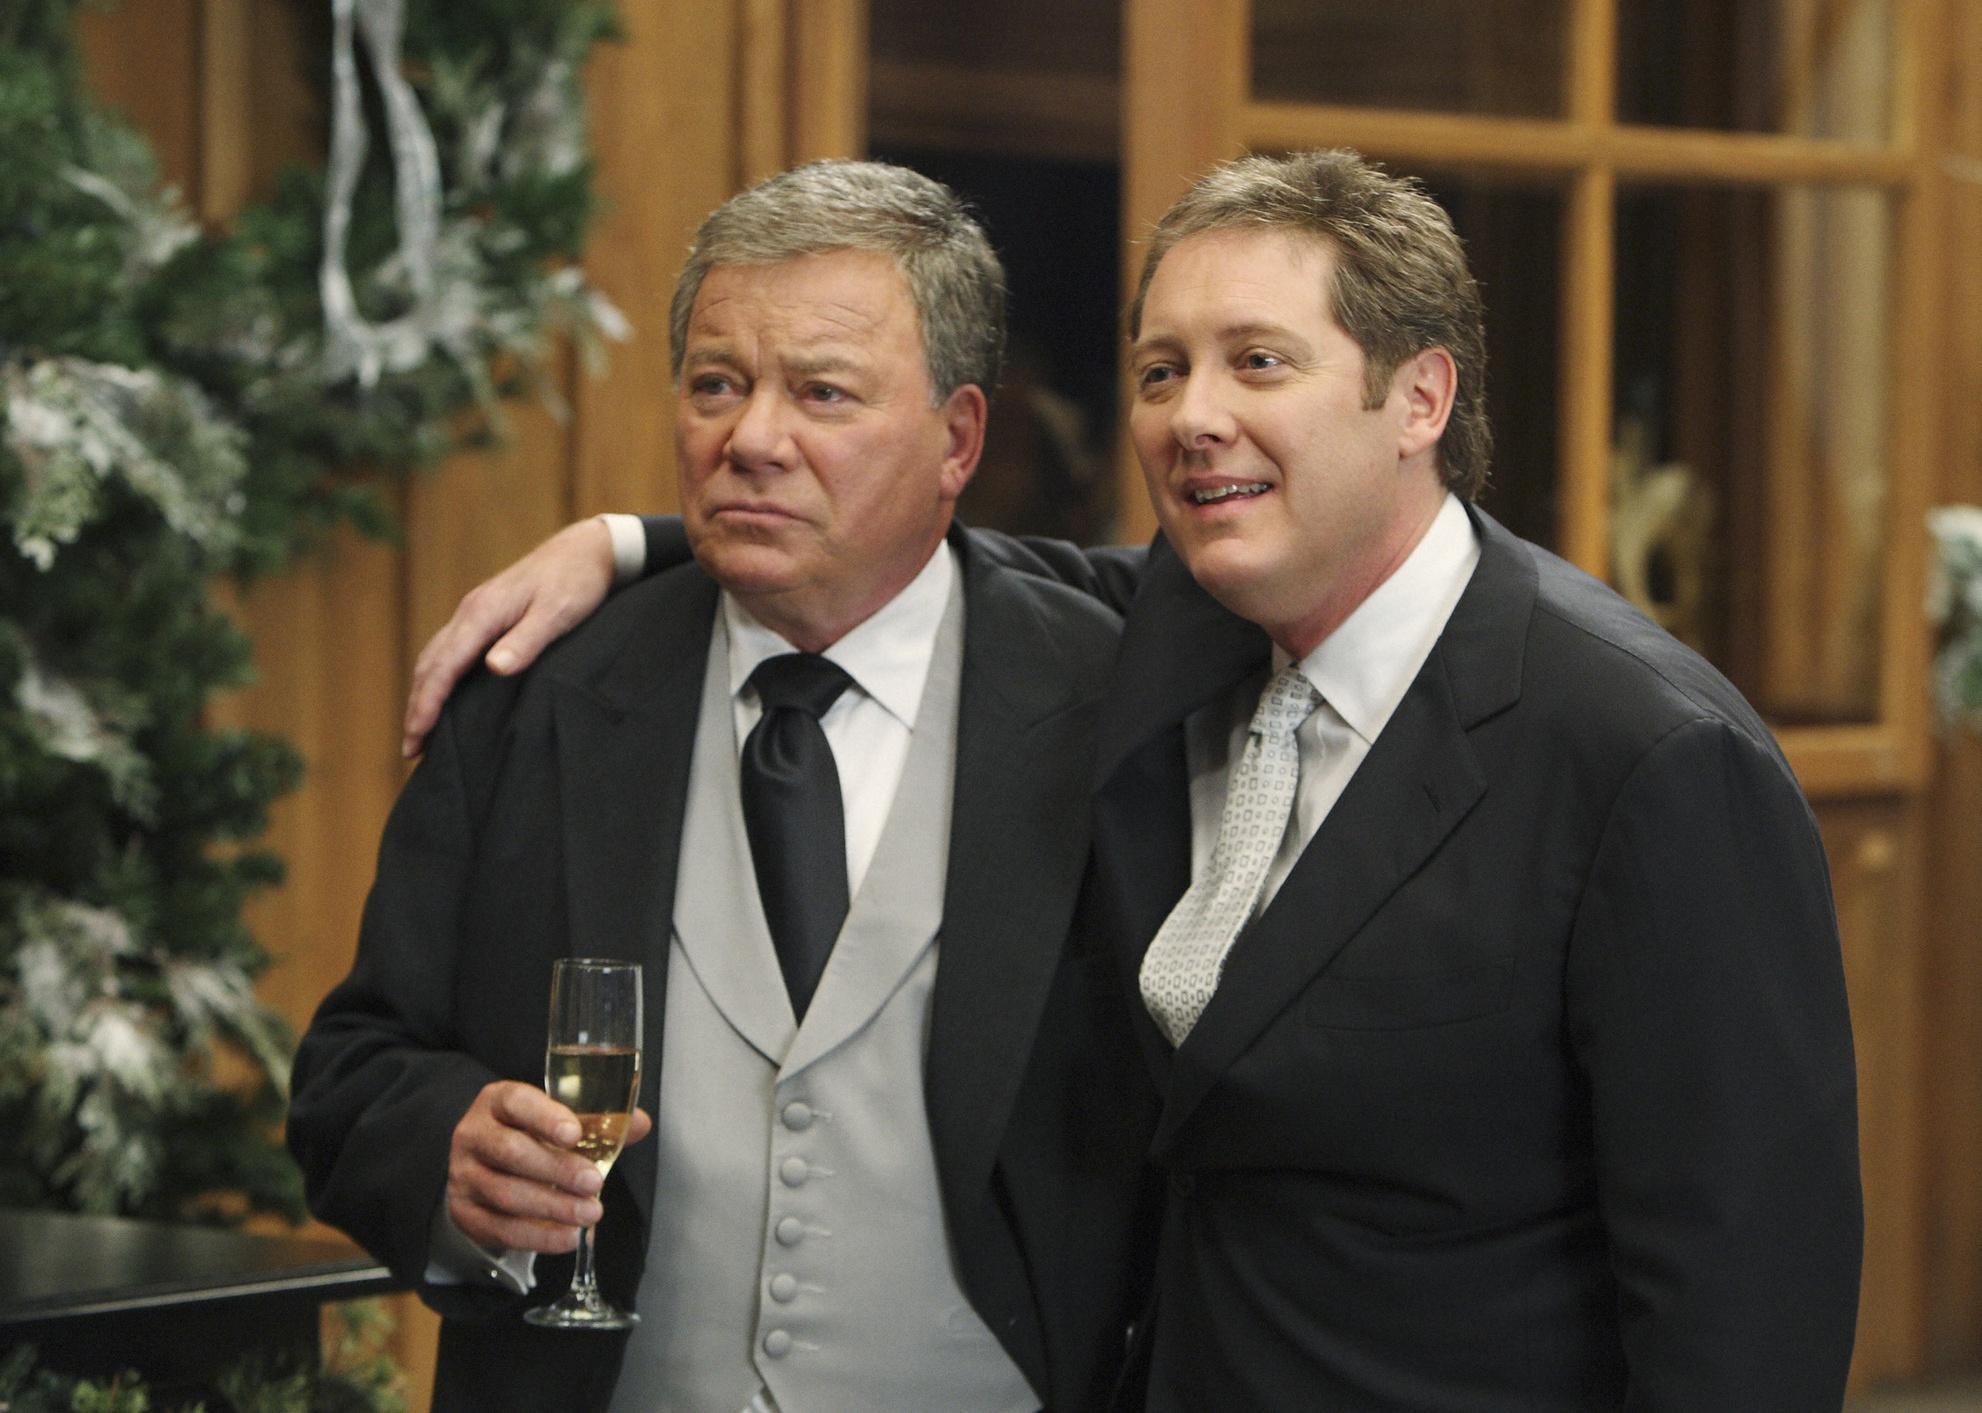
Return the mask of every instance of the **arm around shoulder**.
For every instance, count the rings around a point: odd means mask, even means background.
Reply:
[[[1141,546],[1098,546],[1085,548],[1063,541],[1037,537],[1014,537],[996,531],[973,531],[971,535],[991,560],[1011,569],[1065,585],[1098,600],[1118,613],[1125,613],[1138,590],[1149,553]]]
[[[1065,585],[1095,598],[1118,613],[1125,613],[1138,588],[1148,551],[1141,546],[1098,546],[1085,549],[1068,542],[1040,537],[1014,537],[1001,532],[973,529],[969,532],[977,545],[995,564]],[[639,521],[647,539],[643,574],[652,574],[686,562],[692,554],[679,516],[645,516]]]

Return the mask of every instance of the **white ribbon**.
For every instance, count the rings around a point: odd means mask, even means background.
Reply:
[[[436,145],[413,89],[399,69],[405,0],[333,0],[334,33],[332,49],[334,100],[319,285],[324,317],[326,374],[334,381],[355,374],[362,386],[373,387],[382,371],[403,371],[422,362],[437,337],[443,302],[437,290],[436,259],[441,223],[441,175]],[[353,201],[369,140],[362,104],[354,31],[362,39],[384,102],[394,167],[399,246],[398,261],[414,300],[411,310],[391,321],[375,325],[359,311],[345,258]]]

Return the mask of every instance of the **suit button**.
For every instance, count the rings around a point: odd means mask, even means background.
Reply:
[[[788,1216],[779,1220],[774,1229],[775,1238],[782,1246],[793,1247],[800,1243],[804,1234],[803,1222],[794,1216]]]
[[[786,1158],[780,1165],[780,1179],[787,1187],[796,1188],[802,1185],[808,1179],[809,1167],[805,1160],[796,1156]]]
[[[773,1329],[764,1336],[763,1347],[767,1355],[774,1358],[783,1358],[792,1347],[792,1337],[787,1331],[780,1329]]]
[[[1182,1200],[1188,1200],[1193,1197],[1196,1189],[1196,1180],[1194,1175],[1189,1173],[1176,1173],[1171,1176],[1170,1185],[1173,1195]]]
[[[780,1273],[772,1278],[769,1287],[772,1298],[780,1303],[787,1303],[794,1299],[798,1289],[797,1277],[789,1273]]]
[[[794,1132],[804,1131],[810,1127],[814,1118],[813,1110],[803,1101],[794,1101],[785,1105],[781,1115],[784,1126]]]

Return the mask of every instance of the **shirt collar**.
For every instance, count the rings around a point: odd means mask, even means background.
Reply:
[[[939,630],[957,572],[955,550],[945,541],[916,577],[889,601],[824,651],[823,655],[846,671],[860,690],[912,731]],[[759,622],[726,590],[720,598],[729,641],[729,686],[733,697],[740,695],[751,673],[764,658],[798,650],[780,635]]]
[[[1366,743],[1373,743],[1409,688],[1447,622],[1481,555],[1478,539],[1462,504],[1449,491],[1425,534],[1399,567],[1302,661],[1302,671],[1330,705]],[[1274,653],[1276,670],[1292,659],[1276,646]]]

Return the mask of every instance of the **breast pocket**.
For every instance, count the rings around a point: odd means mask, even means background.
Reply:
[[[1425,975],[1379,976],[1326,974],[1316,980],[1302,1006],[1303,1021],[1313,1026],[1346,1031],[1406,1030],[1455,1024],[1504,1012],[1511,1005],[1515,968],[1510,959]]]

